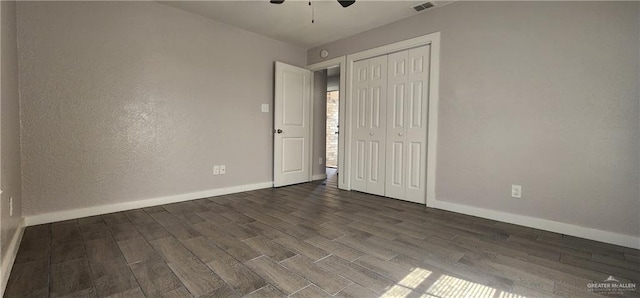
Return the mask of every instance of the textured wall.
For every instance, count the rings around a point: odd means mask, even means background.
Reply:
[[[1,161],[0,170],[2,197],[0,201],[1,206],[0,239],[0,259],[4,265],[6,260],[8,245],[15,234],[17,227],[22,216],[21,207],[22,198],[21,191],[20,146],[20,126],[18,82],[18,68],[16,36],[16,2],[2,1],[0,5],[1,19],[1,35],[0,64],[1,68],[0,81],[0,119],[1,123],[0,146]],[[13,196],[13,217],[9,216],[9,198]]]
[[[309,50],[308,63],[318,62],[320,49],[328,49],[331,58],[438,31],[441,35],[439,130],[436,184],[436,195],[439,200],[541,218],[630,235],[640,235],[640,177],[639,56],[639,2],[457,2],[447,6],[419,14],[414,17]],[[510,184],[522,184],[523,200],[510,199]]]
[[[313,111],[314,115],[313,120],[314,124],[313,129],[313,152],[312,161],[313,165],[312,170],[312,175],[321,175],[326,173],[326,133],[324,128],[326,121],[326,97],[327,75],[327,71],[324,70],[314,72]],[[319,163],[319,158],[322,158],[322,164]]]
[[[273,102],[274,60],[305,66],[305,50],[232,27],[155,2],[21,2],[17,5],[23,152],[24,213],[28,215],[146,199],[234,186],[272,181],[272,113],[261,113],[260,104]],[[213,164],[226,164],[226,175],[212,176]]]

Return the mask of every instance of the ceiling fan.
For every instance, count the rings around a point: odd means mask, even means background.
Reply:
[[[338,1],[342,7],[347,7],[355,3],[355,0],[347,1],[338,0]],[[281,4],[286,0],[270,0],[270,3],[275,4]]]

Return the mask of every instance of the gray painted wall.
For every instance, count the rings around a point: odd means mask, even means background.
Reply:
[[[305,50],[155,2],[20,2],[17,6],[23,153],[24,212],[27,216],[50,212],[140,200],[241,185],[272,181],[272,113],[261,113],[261,103],[273,103],[274,60],[304,66],[306,61]],[[226,175],[212,176],[213,164],[226,164]]]
[[[329,76],[327,79],[327,91],[339,91],[340,77],[340,75],[335,75],[333,76]]]
[[[321,175],[326,173],[326,103],[327,70],[324,70],[314,72],[313,111],[314,115],[313,120],[314,124],[313,129],[313,153],[312,160],[313,164],[312,171],[312,175]],[[319,158],[322,158],[322,164],[319,163]]]
[[[0,105],[0,124],[1,128],[0,139],[0,158],[2,162],[0,166],[1,188],[3,192],[0,202],[1,206],[0,239],[0,259],[3,265],[8,261],[7,247],[17,231],[16,229],[22,217],[21,205],[22,201],[20,158],[20,118],[18,84],[18,68],[16,34],[16,3],[11,1],[1,1],[0,5],[1,19],[1,44]],[[13,216],[9,217],[9,200],[13,196]]]
[[[546,219],[635,236],[640,235],[640,149],[639,35],[640,2],[457,2],[447,6],[419,14],[414,17],[308,50],[307,55],[309,64],[318,62],[320,49],[328,49],[331,58],[438,31],[441,35],[439,130],[436,184],[436,195],[438,200]],[[523,200],[510,199],[510,184],[520,184],[523,188]]]

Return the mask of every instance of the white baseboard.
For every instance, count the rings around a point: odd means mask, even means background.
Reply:
[[[105,205],[40,214],[26,217],[21,221],[16,233],[9,247],[12,258],[2,260],[2,272],[7,272],[5,265],[11,267],[25,226],[30,226],[66,220],[148,207],[197,199],[273,187],[273,182],[262,182],[264,183],[251,184],[176,195],[151,199]],[[434,199],[429,201],[429,207],[515,224],[588,239],[632,248],[640,250],[640,237],[622,234],[538,218],[515,214],[454,203]],[[311,176],[313,180],[327,179],[325,174]],[[9,274],[2,276],[2,292]]]
[[[312,177],[312,181],[321,180],[323,180],[327,178],[327,176],[325,172],[324,174],[320,174],[314,175]]]
[[[69,210],[39,214],[26,217],[26,226],[30,226],[67,220],[129,210],[154,206],[191,200],[241,192],[267,188],[271,188],[274,182],[264,182],[262,183],[243,185],[217,189],[175,195],[150,199],[128,202],[119,203]]]
[[[8,247],[4,257],[1,261],[0,282],[0,297],[4,297],[4,293],[6,288],[10,273],[16,258],[18,251],[19,245],[22,239],[24,233],[25,223],[25,218],[23,218],[19,223]]]
[[[578,237],[603,242],[632,248],[636,249],[640,249],[640,237],[638,237],[601,230],[544,219],[515,214],[454,203],[437,200],[430,200],[429,207],[460,213],[503,222],[534,228]]]

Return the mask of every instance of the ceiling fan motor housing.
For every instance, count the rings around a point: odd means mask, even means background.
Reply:
[[[338,1],[342,6],[343,7],[347,7],[355,3],[355,0],[348,1],[344,1],[338,0]]]

